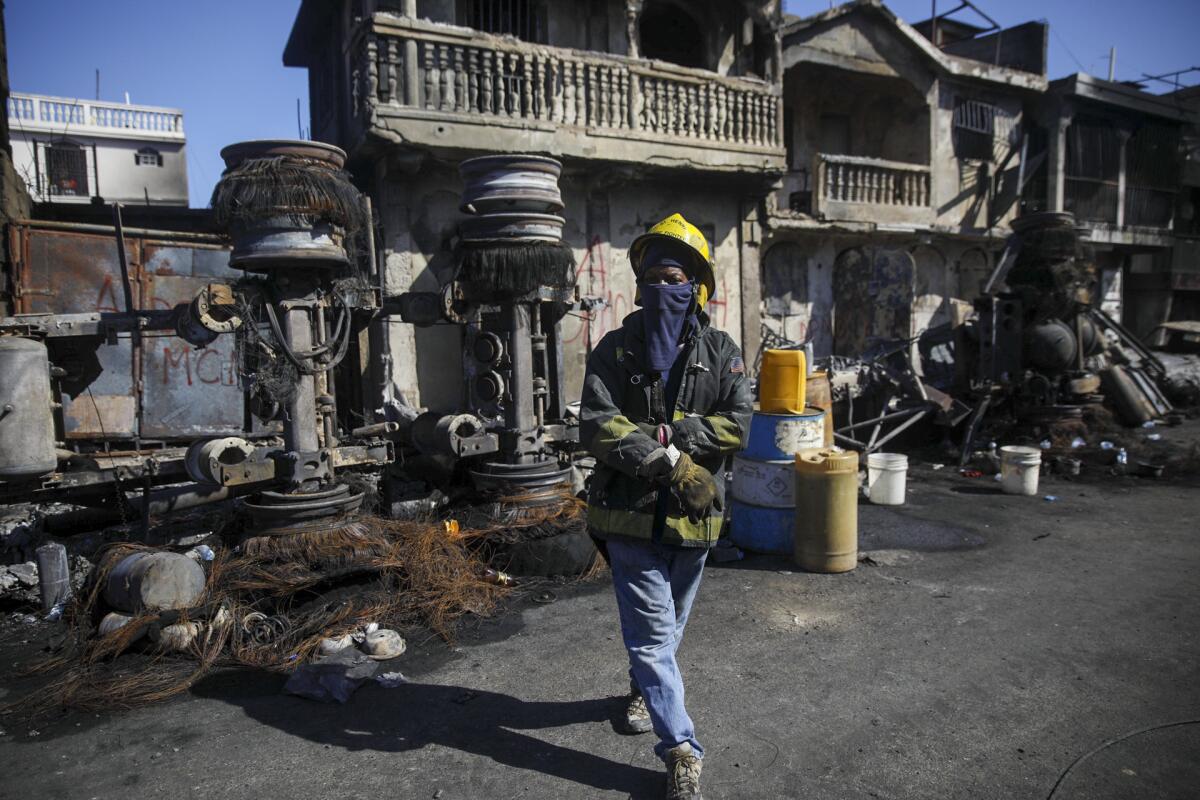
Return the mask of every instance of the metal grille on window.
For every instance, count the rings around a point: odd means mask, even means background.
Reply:
[[[956,98],[953,119],[953,144],[956,157],[981,160],[993,160],[997,135],[997,118],[1000,113],[998,108],[993,105],[976,100]]]
[[[534,43],[546,43],[546,27],[541,4],[530,0],[471,0],[466,9],[466,18],[462,21],[469,27],[487,33],[512,35],[521,40]]]
[[[135,164],[142,166],[156,166],[161,167],[163,162],[161,154],[155,148],[146,147],[138,150],[135,154]]]
[[[1171,226],[1179,179],[1179,136],[1176,130],[1167,126],[1145,123],[1131,135],[1126,145],[1126,174],[1124,224],[1164,228]]]
[[[46,171],[49,194],[63,196],[88,196],[89,192],[87,174],[87,163],[85,151],[77,145],[66,143],[54,143],[45,146]]]
[[[1064,202],[1065,210],[1074,214],[1078,220],[1113,224],[1117,222],[1121,141],[1119,131],[1111,122],[1099,119],[1077,118],[1068,128],[1066,139]]]

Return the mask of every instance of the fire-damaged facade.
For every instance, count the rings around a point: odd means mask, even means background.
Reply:
[[[1047,157],[1034,168],[1023,199],[1028,211],[1066,211],[1088,228],[1105,289],[1105,307],[1137,335],[1147,340],[1160,322],[1166,321],[1180,200],[1183,165],[1182,141],[1190,115],[1172,96],[1154,96],[1129,85],[1077,74],[1053,81],[1040,102],[1038,139]]]
[[[313,137],[346,148],[355,176],[374,199],[382,234],[385,294],[436,290],[448,281],[460,221],[458,161],[483,153],[540,152],[563,160],[564,240],[574,251],[583,310],[562,321],[567,395],[578,389],[586,351],[631,310],[632,278],[625,251],[634,237],[673,210],[695,219],[712,242],[719,275],[714,321],[737,337],[753,365],[764,344],[811,343],[815,355],[860,355],[882,341],[914,338],[929,328],[964,320],[1003,252],[1013,219],[1026,212],[1067,211],[1091,228],[1105,309],[1144,336],[1166,317],[1163,286],[1170,281],[1180,159],[1178,145],[1187,114],[1177,104],[1128,86],[1077,75],[1051,82],[1046,79],[1047,26],[1043,21],[987,30],[944,17],[908,25],[877,0],[857,0],[805,19],[783,14],[777,2],[591,2],[580,7],[538,1],[364,2],[302,5],[285,53],[285,63],[309,69]],[[445,326],[414,328],[395,319],[384,324],[391,365],[384,394],[421,407],[451,408],[461,399],[462,330]]]
[[[285,64],[309,68],[313,138],[337,144],[350,154],[350,167],[374,201],[381,232],[385,294],[438,290],[449,278],[460,220],[458,162],[480,154],[541,153],[563,160],[563,240],[573,251],[584,310],[562,320],[566,395],[578,396],[587,349],[632,311],[634,283],[626,252],[634,237],[675,211],[703,229],[719,268],[716,297],[709,307],[717,325],[743,340],[758,333],[743,315],[745,293],[757,294],[762,199],[784,171],[778,1],[677,3],[670,0],[594,0],[584,3],[491,0],[355,2],[303,3],[285,53]],[[449,410],[462,401],[463,330],[454,326],[413,327],[393,318],[385,322],[392,392],[410,404]]]
[[[851,3],[813,17],[790,20],[783,29],[784,94],[789,172],[768,202],[769,235],[764,245],[761,321],[767,339],[812,343],[816,354],[858,356],[882,340],[911,338],[932,325],[960,320],[989,274],[1008,233],[1008,223],[1020,212],[1019,191],[1029,163],[1029,115],[1045,86],[1045,27],[1038,22],[1004,33],[1005,47],[983,47],[996,64],[950,54],[876,2]]]

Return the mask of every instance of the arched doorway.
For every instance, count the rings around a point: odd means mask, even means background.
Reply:
[[[911,336],[912,307],[915,269],[912,256],[903,250],[859,246],[843,250],[834,261],[834,293],[835,299],[834,354],[861,358],[885,342],[906,339]]]

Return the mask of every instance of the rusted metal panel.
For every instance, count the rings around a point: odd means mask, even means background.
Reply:
[[[244,396],[237,382],[233,336],[222,336],[207,347],[197,349],[175,336],[157,334],[145,336],[142,351],[143,398],[142,435],[148,438],[188,438],[242,433],[245,425]],[[242,274],[228,266],[229,250],[146,241],[144,245],[144,281],[153,308],[167,309],[189,302],[199,290],[215,278],[233,280]]]
[[[148,334],[144,338],[142,352],[143,376],[143,401],[141,427],[143,438],[190,438],[241,433],[245,427],[244,396],[237,384],[232,337],[221,338],[212,346],[196,349],[178,337]]]
[[[221,337],[210,347],[196,350],[181,339],[164,333],[142,335],[140,342],[123,333],[114,344],[61,345],[59,350],[78,362],[81,378],[64,389],[64,427],[68,439],[126,439],[135,438],[181,439],[242,433],[245,423],[244,396],[237,384],[233,337]],[[14,310],[20,313],[118,313],[126,310],[115,237],[99,232],[79,232],[15,225],[10,238],[10,251],[16,264]],[[213,244],[174,241],[126,235],[126,250],[135,306],[140,310],[168,310],[191,300],[197,290],[213,280],[237,280],[243,273],[228,267],[229,249]]]
[[[152,240],[146,240],[144,250],[144,269],[147,273],[155,275],[173,275],[236,280],[245,274],[229,266],[229,249],[215,246],[185,245]]]
[[[71,439],[115,439],[132,438],[136,429],[136,400],[135,396],[99,394],[92,393],[74,398],[64,409],[64,416],[67,429],[66,438]]]
[[[121,334],[114,345],[84,341],[71,348],[55,348],[58,365],[64,367],[70,376],[79,375],[77,380],[68,377],[64,382],[64,428],[67,439],[128,439],[137,436],[137,407],[133,371],[134,348],[131,334]]]
[[[17,309],[19,313],[62,313],[123,312],[125,308],[120,268],[115,238],[98,235],[24,229],[20,243],[21,261],[17,276]],[[140,245],[139,241],[126,238],[126,249],[131,269],[130,276],[134,286],[135,304],[139,296],[134,268],[139,259]]]

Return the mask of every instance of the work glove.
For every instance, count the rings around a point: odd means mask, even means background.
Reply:
[[[673,492],[678,499],[689,520],[695,525],[706,517],[717,498],[717,488],[714,476],[710,471],[698,465],[685,453],[680,453],[678,460],[667,478]]]
[[[636,472],[637,476],[658,484],[667,483],[669,477],[682,455],[673,447],[658,447],[641,461],[637,467]]]

